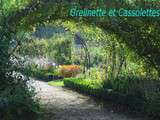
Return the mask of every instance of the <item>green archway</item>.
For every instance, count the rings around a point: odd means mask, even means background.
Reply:
[[[1,76],[0,85],[0,95],[5,88],[8,92],[9,90],[9,95],[14,95],[14,93],[21,92],[18,94],[24,95],[22,100],[18,102],[22,105],[28,107],[28,104],[32,106],[36,105],[29,102],[24,105],[23,103],[24,97],[26,101],[32,100],[32,94],[30,95],[27,90],[26,86],[22,84],[22,78],[16,78],[16,81],[12,74],[19,69],[12,60],[15,56],[14,55],[15,48],[23,44],[23,40],[17,34],[22,31],[32,30],[36,27],[42,24],[51,22],[58,19],[65,20],[72,20],[81,23],[87,24],[91,24],[97,26],[107,32],[112,33],[121,38],[119,42],[125,43],[126,45],[134,51],[142,58],[152,67],[156,69],[160,77],[160,38],[160,17],[107,17],[109,16],[98,18],[100,17],[71,17],[69,14],[71,8],[77,6],[81,9],[86,7],[86,5],[81,2],[81,0],[76,0],[73,2],[70,0],[21,0],[17,1],[9,0],[6,3],[6,0],[0,0],[0,61],[0,78]],[[149,8],[159,9],[160,5],[158,4],[154,5],[146,4],[142,1],[126,2],[130,0],[121,0],[121,2],[113,1],[108,0],[107,2],[103,0],[97,4],[102,7],[103,7],[104,3],[110,5],[110,8],[117,8],[115,9],[124,8],[132,9],[136,8],[138,9],[150,7]],[[98,7],[96,6],[98,5],[93,3],[98,0],[96,0],[88,2],[90,3],[87,6]],[[15,86],[18,86],[21,85],[19,89],[15,92]],[[12,101],[17,101],[16,96]],[[12,44],[13,41],[16,41],[16,44]],[[25,111],[28,108],[24,108]]]
[[[25,28],[31,29],[35,26],[39,24],[44,24],[42,23],[47,21],[47,22],[58,19],[66,19],[64,20],[71,19],[77,21],[84,21],[84,23],[89,24],[95,24],[106,31],[114,33],[118,36],[122,38],[122,41],[119,41],[125,43],[131,48],[139,55],[145,59],[150,65],[157,69],[158,73],[160,70],[160,66],[159,57],[160,51],[159,34],[159,18],[149,17],[151,18],[141,18],[136,17],[132,18],[128,17],[106,17],[102,18],[88,17],[70,17],[69,14],[69,10],[74,6],[78,6],[81,8],[86,7],[78,1],[73,2],[71,5],[69,0],[55,1],[57,0],[36,0],[38,1],[34,1],[28,2],[26,6],[22,9],[21,7],[15,11],[9,11],[9,13],[5,16],[1,18],[1,27],[2,25],[1,32],[1,39],[5,39],[7,35],[8,37],[8,44],[11,39],[12,34],[15,34],[18,30],[22,30]],[[150,6],[148,5],[142,4],[142,2],[136,2],[135,4],[131,3],[125,3],[125,1],[117,3],[116,1],[112,3],[112,5],[117,8],[123,7],[127,7],[134,8],[136,5],[138,8]],[[159,6],[157,5],[153,8],[158,8]],[[102,5],[103,1],[102,2],[98,5]],[[109,0],[108,4],[109,3],[111,3]],[[92,2],[89,3],[92,4]]]

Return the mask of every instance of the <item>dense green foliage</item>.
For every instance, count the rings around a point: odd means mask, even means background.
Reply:
[[[139,78],[132,78],[128,77],[122,78],[121,77],[117,78],[117,75],[122,74],[129,75],[133,74],[143,76],[149,76],[157,78],[160,76],[160,34],[159,36],[160,29],[159,18],[150,17],[146,18],[134,17],[135,18],[127,17],[113,17],[91,18],[85,17],[75,18],[68,16],[68,11],[71,7],[76,5],[80,8],[86,7],[83,1],[75,0],[73,3],[69,0],[18,0],[0,0],[0,72],[0,105],[0,113],[4,120],[15,118],[14,115],[18,116],[17,119],[24,119],[22,116],[29,113],[33,114],[38,112],[37,101],[33,99],[35,93],[27,87],[28,79],[21,75],[12,75],[16,72],[17,73],[24,70],[24,66],[23,62],[20,58],[20,52],[24,53],[28,52],[32,53],[32,48],[36,47],[33,55],[44,55],[48,47],[45,42],[36,42],[29,47],[28,46],[24,47],[24,51],[20,51],[23,45],[24,41],[26,41],[25,33],[29,31],[34,31],[35,28],[40,25],[44,25],[54,20],[60,19],[59,25],[65,26],[67,24],[71,31],[77,32],[81,29],[77,30],[73,28],[73,24],[70,24],[69,20],[75,21],[79,24],[91,25],[92,29],[83,29],[85,34],[83,35],[88,39],[91,35],[95,44],[99,43],[98,45],[102,44],[106,45],[101,48],[95,47],[97,51],[101,51],[96,53],[93,50],[92,55],[93,60],[92,66],[99,64],[97,61],[103,61],[107,75],[105,78],[111,79],[108,86],[119,94],[132,96],[127,98],[124,101],[132,108],[133,105],[138,104],[142,105],[148,113],[156,114],[159,113],[159,90],[150,92],[144,93],[146,91],[139,90]],[[63,38],[57,41],[53,46],[58,49],[49,55],[57,56],[56,62],[68,64],[71,64],[70,47],[70,40],[66,41]],[[99,7],[104,7],[104,2],[112,7],[121,8],[119,7],[132,8],[159,8],[159,4],[153,5],[145,4],[141,1],[125,2],[129,0],[122,0],[122,2],[117,3],[117,1],[103,1],[99,2]],[[95,87],[94,82],[90,87],[90,82],[85,84],[85,80],[82,84],[83,88],[91,94],[93,90],[96,94],[100,93],[99,89],[104,89],[101,85],[97,87],[97,81]],[[97,7],[94,1],[90,1],[87,6]],[[137,79],[132,83],[135,89],[130,88],[130,79]],[[136,100],[139,103],[134,103],[131,99],[134,95]],[[78,84],[72,84],[72,87],[80,85]],[[3,104],[8,104],[12,104],[4,107]],[[110,43],[106,42],[106,39],[109,39]],[[64,19],[68,22],[63,24]],[[128,66],[125,66],[126,61],[128,62]],[[103,29],[103,34],[99,32]],[[104,36],[106,33],[109,37]],[[140,81],[148,81],[143,79]],[[103,36],[102,39],[98,36]],[[7,115],[4,116],[7,110]],[[87,30],[89,34],[87,37]],[[97,38],[93,35],[96,34]],[[98,33],[92,31],[98,31]],[[141,88],[143,85],[140,84]],[[52,52],[52,47],[50,49]],[[62,52],[65,54],[60,54]],[[121,81],[123,79],[126,81]],[[105,54],[98,54],[103,53]]]
[[[102,95],[105,96],[104,93],[105,89],[103,89],[103,87],[102,83],[98,82],[100,81],[94,80],[85,79],[77,78],[65,78],[64,81],[65,86],[66,86],[81,92],[83,93],[87,93],[94,96],[98,97],[102,97]]]
[[[59,64],[71,64],[71,39],[73,38],[69,37],[71,36],[66,34],[62,36],[57,36],[57,37],[52,39],[52,40],[49,41],[48,54],[49,58],[54,59],[55,62]]]
[[[113,102],[117,105],[123,105],[133,111],[143,113],[147,113],[147,115],[150,115],[158,118],[160,117],[159,114],[160,108],[159,110],[160,104],[159,99],[159,93],[160,95],[159,88],[160,82],[158,81],[152,80],[148,78],[141,78],[133,76],[120,76],[116,78],[105,82],[98,80],[94,80],[78,78],[68,78],[64,79],[64,85],[68,87],[76,90],[82,93],[88,94],[105,100],[109,100]]]
[[[12,26],[13,23],[9,20],[11,15],[10,13],[14,11],[17,11],[15,10],[23,7],[21,5],[21,7],[16,4],[14,0],[14,2],[10,0],[8,1],[1,0],[0,3],[0,54],[0,105],[0,119],[5,120],[19,120],[36,119],[37,115],[39,112],[40,108],[38,100],[34,98],[35,94],[34,89],[29,85],[28,84],[28,78],[19,73],[21,67],[22,69],[24,61],[21,58],[15,54],[15,51],[20,44],[23,37],[22,37],[21,33],[17,33],[18,30],[15,30],[15,26]],[[29,117],[32,116],[32,118]]]
[[[102,28],[107,31],[116,33],[116,35],[122,38],[120,42],[124,42],[125,43],[139,55],[145,59],[149,65],[153,66],[155,68],[159,71],[159,56],[158,58],[159,53],[159,49],[158,30],[158,18],[133,18],[135,19],[123,17],[110,18],[106,17],[107,18],[102,18],[98,20],[95,18],[86,19],[88,18],[82,18],[83,21],[90,23],[99,22],[98,26]],[[64,18],[68,19],[68,10],[72,5],[73,4],[69,5],[67,0],[62,1],[56,4],[55,5],[53,1],[44,2],[46,1],[41,0],[39,1],[31,2],[29,6],[31,8],[35,7],[36,8],[30,11],[27,9],[25,9],[25,14],[22,14],[24,17],[27,16],[26,20],[23,21],[24,25],[32,26],[37,22],[42,22],[47,19],[49,21],[52,19],[60,18]],[[104,2],[105,2],[105,5],[108,4],[117,8],[122,7],[134,8],[135,7],[137,8],[150,7],[150,5],[144,5],[141,1],[129,3],[124,1],[117,3],[116,1],[110,2],[112,1],[102,1],[98,4],[102,7]],[[76,1],[72,3],[80,7],[85,7],[85,4],[81,4],[80,2]],[[96,1],[90,1],[90,5],[93,7],[97,7],[93,3]],[[157,5],[156,5],[152,7],[157,9],[158,5]],[[16,23],[21,21],[14,21],[11,23]],[[22,19],[22,16],[18,16],[20,17],[16,19]],[[46,16],[46,9],[48,13]],[[19,15],[18,11],[17,13],[14,13]],[[35,16],[29,16],[32,15],[35,14]],[[11,16],[10,19],[13,17],[15,16]],[[50,8],[49,10],[45,8]],[[57,8],[61,8],[60,10]]]
[[[34,65],[29,65],[24,69],[23,69],[22,73],[23,73],[28,76],[42,80],[47,81],[49,81],[50,80],[49,75],[54,75],[54,73],[55,69],[51,68],[53,69],[46,69],[39,67],[38,66],[33,64]]]
[[[13,87],[14,86],[9,86],[3,91],[1,91],[0,102],[0,118],[3,120],[19,120],[23,119],[24,120],[33,119],[33,120],[37,118],[37,114],[38,115],[40,111],[40,107],[39,102],[37,99],[35,101],[33,98],[35,95],[34,89],[30,87],[30,88],[25,85],[26,84],[22,82]],[[31,91],[27,89],[32,89],[32,91]]]
[[[131,74],[131,73],[135,75],[147,76],[158,77],[157,70],[152,66],[145,61],[147,60],[140,56],[132,49],[122,42],[121,43],[122,39],[121,37],[117,37],[114,33],[109,33],[100,28],[95,26],[96,25],[85,25],[87,24],[79,25],[79,24],[72,21],[66,21],[62,23],[64,27],[65,27],[71,30],[72,33],[80,32],[87,44],[91,59],[90,64],[91,67],[103,67],[105,70],[108,77],[111,76],[115,76],[119,74]],[[77,59],[81,60],[82,57],[81,56]],[[76,60],[78,56],[76,54]]]
[[[23,45],[20,46],[17,50],[16,52],[21,55],[24,56],[26,56],[30,58],[41,58],[43,57],[53,61],[58,64],[70,64],[71,62],[71,36],[67,33],[63,34],[61,34],[53,36],[54,37],[44,39],[32,38],[30,34],[30,39],[27,40],[29,41],[24,41]]]

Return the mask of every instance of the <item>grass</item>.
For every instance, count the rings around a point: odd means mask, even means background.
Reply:
[[[48,82],[49,85],[54,86],[64,86],[64,82],[61,80],[57,80],[59,81],[54,81]]]

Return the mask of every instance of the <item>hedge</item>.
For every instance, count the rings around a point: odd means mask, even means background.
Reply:
[[[141,78],[135,77],[117,77],[119,78],[115,78],[104,83],[104,82],[98,80],[94,80],[78,78],[65,78],[64,81],[64,85],[79,92],[93,96],[97,98],[111,101],[118,105],[123,105],[128,108],[132,111],[136,111],[159,119],[160,117],[160,93],[159,88],[160,82],[158,81],[146,80]],[[152,89],[151,87],[152,85]]]

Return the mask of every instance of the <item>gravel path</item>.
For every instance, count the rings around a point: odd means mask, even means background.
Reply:
[[[66,89],[61,87],[57,87],[49,86],[47,83],[39,81],[35,81],[34,86],[36,86],[36,88],[38,92],[38,98],[39,96],[42,103],[44,107],[45,105],[45,116],[40,120],[144,120],[140,118],[134,118],[119,114],[115,113],[111,110],[106,109],[108,108],[103,108],[102,105],[97,104],[94,100],[89,97],[78,93],[71,90]]]

